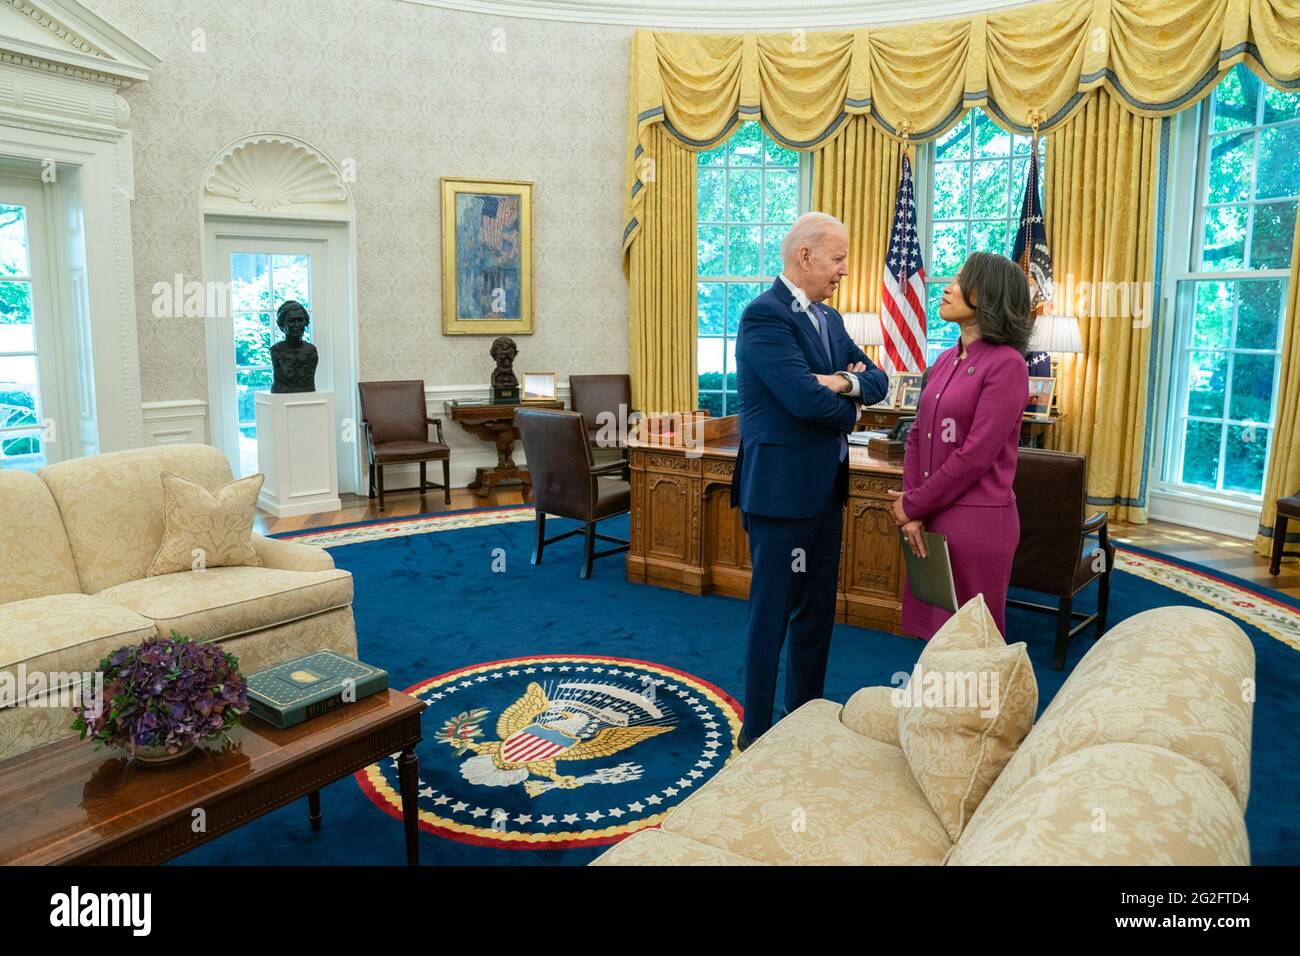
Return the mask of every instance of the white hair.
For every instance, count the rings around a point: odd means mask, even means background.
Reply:
[[[792,225],[783,240],[780,248],[783,264],[788,265],[793,262],[801,247],[815,248],[825,234],[833,229],[846,229],[841,220],[825,212],[808,212],[799,217]]]

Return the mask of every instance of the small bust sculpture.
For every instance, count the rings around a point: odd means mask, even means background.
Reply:
[[[310,320],[307,310],[296,300],[286,300],[277,311],[277,325],[285,333],[285,339],[270,348],[273,371],[272,393],[315,392],[314,377],[318,362],[318,352],[315,346],[302,339]]]
[[[513,340],[506,336],[499,336],[491,343],[490,354],[497,364],[491,376],[491,384],[494,389],[513,390],[518,388],[518,380],[513,370],[513,362],[518,352],[517,347]]]

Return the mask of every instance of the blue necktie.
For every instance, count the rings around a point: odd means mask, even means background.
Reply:
[[[832,371],[834,364],[829,341],[826,319],[816,311],[816,307],[810,304],[810,314],[815,317],[820,339]],[[839,460],[843,461],[847,457],[848,445],[846,437],[842,432],[839,436],[840,448]]]

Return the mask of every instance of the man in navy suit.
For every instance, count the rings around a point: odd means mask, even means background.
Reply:
[[[824,213],[807,213],[793,224],[782,245],[783,272],[770,288],[751,301],[742,315],[736,345],[741,444],[733,477],[730,503],[740,507],[749,542],[752,570],[749,599],[743,726],[738,743],[742,750],[771,726],[781,649],[788,645],[784,706],[787,713],[822,693],[836,602],[843,509],[848,487],[847,433],[854,429],[861,406],[878,402],[887,392],[887,378],[850,339],[838,312],[822,304],[847,274],[848,233],[840,221]]]

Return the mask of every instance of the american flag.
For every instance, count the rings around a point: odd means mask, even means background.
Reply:
[[[482,196],[482,217],[480,225],[480,240],[496,252],[501,252],[505,232],[518,220],[518,197],[510,196],[488,196]]]
[[[885,370],[888,375],[904,371],[919,371],[925,368],[926,321],[925,308],[926,294],[924,268],[918,236],[911,165],[905,149],[902,159],[900,187],[897,196],[882,284],[882,324],[885,335]]]

